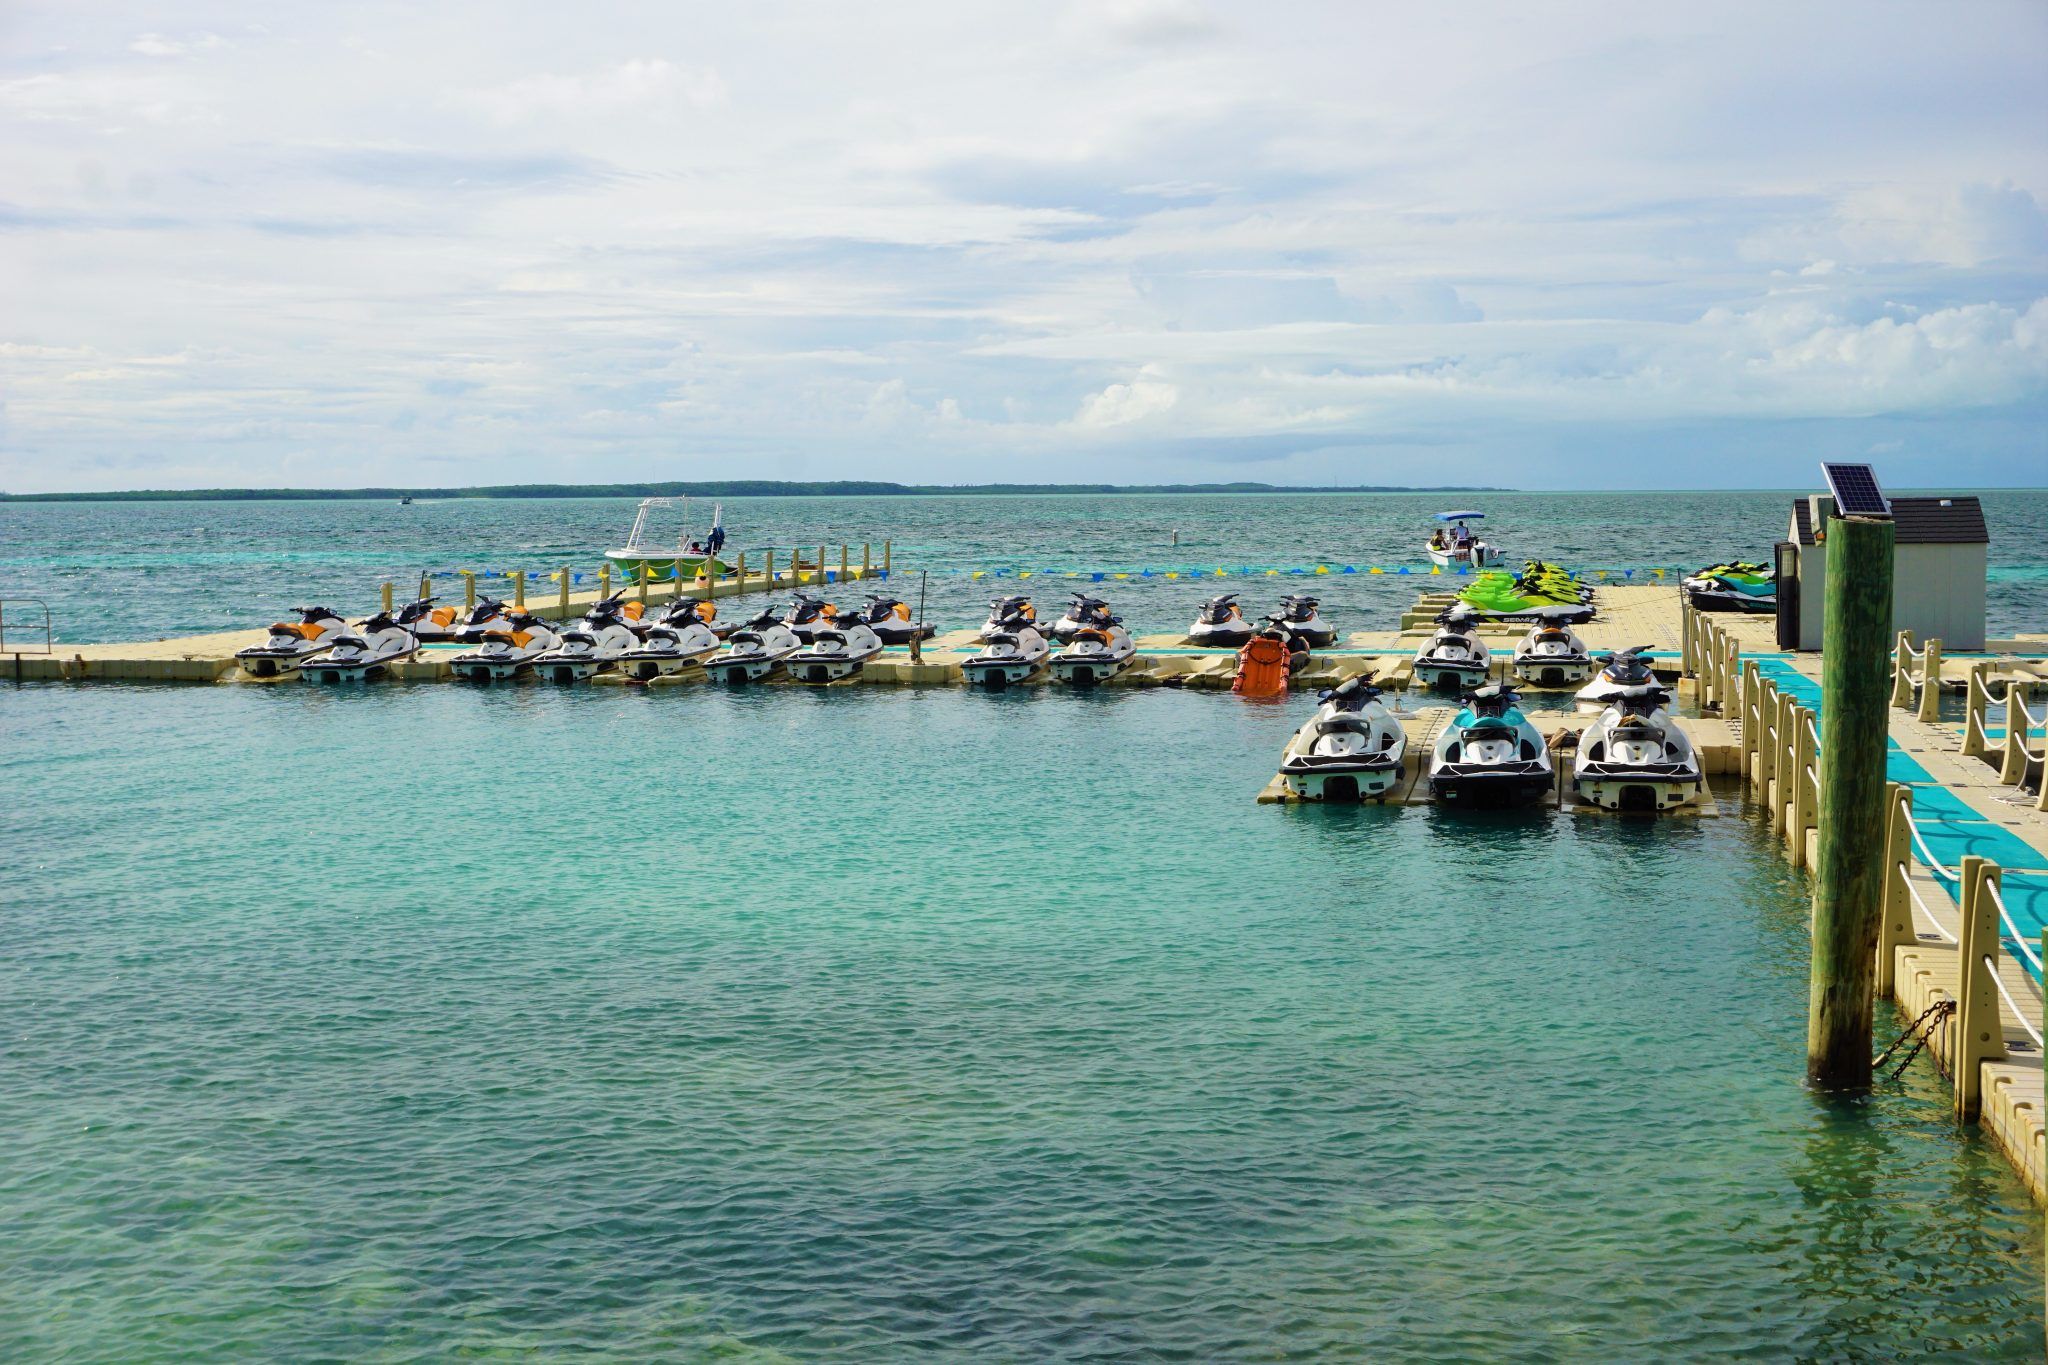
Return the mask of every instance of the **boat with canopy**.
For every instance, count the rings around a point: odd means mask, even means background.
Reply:
[[[651,497],[641,500],[625,546],[606,551],[606,558],[630,581],[668,582],[680,576],[685,580],[701,577],[708,559],[714,576],[728,573],[731,566],[719,557],[727,538],[722,523],[722,505],[714,504],[710,526],[701,536],[691,533],[688,497]],[[649,531],[650,513],[658,509],[678,509],[678,530],[672,543]]]
[[[1433,531],[1426,545],[1426,549],[1433,564],[1441,568],[1460,567],[1479,568],[1497,561],[1501,555],[1498,549],[1476,535],[1466,523],[1485,520],[1485,513],[1474,510],[1457,510],[1437,513],[1436,519],[1439,524]]]

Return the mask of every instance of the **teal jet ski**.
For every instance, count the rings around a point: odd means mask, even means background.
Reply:
[[[1503,684],[1480,686],[1463,697],[1465,705],[1440,734],[1429,762],[1431,793],[1439,802],[1470,807],[1516,806],[1539,800],[1550,791],[1556,774],[1545,738],[1518,708],[1519,694]]]

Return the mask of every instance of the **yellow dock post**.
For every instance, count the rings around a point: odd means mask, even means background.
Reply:
[[[1938,722],[1942,650],[1942,642],[1939,638],[1929,639],[1924,651],[1922,688],[1917,719],[1930,724]]]
[[[1896,986],[1896,949],[1917,941],[1908,877],[1911,863],[1910,832],[1912,789],[1902,784],[1888,784],[1886,831],[1883,859],[1884,877],[1881,925],[1875,964],[1874,991],[1878,997],[1891,998]]]
[[[392,582],[386,581],[381,584],[381,606],[384,613],[390,613],[394,607],[394,588]]]
[[[425,599],[432,595],[431,575],[423,574],[420,579],[419,598]]]
[[[611,565],[608,563],[600,567],[599,574],[600,585],[599,594],[599,601],[611,597]]]
[[[526,591],[526,571],[519,570],[513,572],[514,590],[514,605],[516,609],[523,611],[526,605],[525,595]]]
[[[2002,1060],[2006,1054],[1998,993],[1994,980],[2000,948],[2000,925],[1993,893],[2000,887],[2000,868],[1985,858],[1965,855],[1960,871],[1961,911],[1959,920],[1956,1046],[1953,1064],[1955,1087],[1955,1117],[1962,1122],[1978,1118],[1982,1093],[1981,1067],[1984,1062]]]
[[[862,576],[864,580],[871,575],[871,542],[864,542],[863,547],[862,568]]]
[[[465,609],[472,609],[476,604],[476,594],[475,587],[476,571],[459,571],[465,583]]]
[[[744,551],[740,551],[736,556],[735,565],[737,591],[743,594],[746,590],[746,560]]]
[[[651,573],[651,565],[643,562],[638,567],[637,599],[643,607],[643,612],[648,599],[648,586]]]
[[[891,542],[885,539],[883,546],[883,562],[882,571],[885,578],[889,577],[891,572]]]
[[[1892,687],[1889,704],[1895,709],[1907,709],[1913,704],[1911,664],[1913,657],[1912,633],[1908,630],[1900,630],[1895,633],[1893,651]]]
[[[820,585],[825,583],[827,576],[826,545],[820,544],[817,548],[816,573],[815,580]]]
[[[771,592],[775,589],[775,553],[772,547],[766,550],[765,555],[766,562],[765,567],[764,589]]]
[[[839,575],[840,583],[848,582],[850,569],[849,550],[847,543],[842,543],[841,552],[841,561]]]
[[[571,585],[573,576],[569,566],[562,566],[559,573],[560,590],[559,619],[568,621],[571,611]]]

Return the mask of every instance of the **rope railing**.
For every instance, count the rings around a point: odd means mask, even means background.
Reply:
[[[1908,876],[1904,881],[1911,903],[1917,912],[1916,920],[1923,919],[1936,935],[1948,943],[1953,944],[1958,941],[1957,936],[1945,927],[1921,898],[1915,882]]]
[[[1931,639],[1917,649],[1912,645],[1909,631],[1899,631],[1892,654],[1892,706],[1899,709],[1914,709],[1916,691],[1918,695],[1917,719],[1932,722],[1938,719],[1940,678],[1943,653],[1941,639]]]
[[[1990,955],[1980,957],[1980,964],[1986,967],[1991,981],[2001,999],[2030,1038],[2037,1049],[2043,1046],[2043,1036],[2031,1022],[2030,1011],[2023,1011],[2019,1006],[2004,984],[1996,963]]]
[[[1944,881],[1957,882],[1960,874],[1940,863],[1926,843],[1917,823],[1909,814],[1905,821],[1914,846],[1918,851],[1918,860],[1934,875]]]
[[[2017,947],[2020,956],[2027,965],[2031,975],[2038,980],[2043,975],[2043,963],[2025,935],[2021,934],[2003,899],[1999,883],[1991,882],[1986,884],[1983,892],[1990,895],[1997,910],[2008,940]]]

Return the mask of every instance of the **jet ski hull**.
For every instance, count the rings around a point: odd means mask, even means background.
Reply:
[[[782,670],[789,654],[774,654],[722,655],[707,661],[704,668],[710,681],[733,685],[740,685],[763,680]]]
[[[1134,653],[1115,656],[1103,653],[1077,655],[1063,654],[1053,656],[1050,662],[1052,674],[1056,682],[1080,688],[1090,688],[1115,676],[1129,668],[1135,657]]]
[[[276,677],[303,667],[305,663],[325,652],[327,647],[323,646],[307,651],[290,651],[256,647],[237,652],[236,658],[239,665],[252,677],[261,678]]]
[[[338,685],[347,683],[373,681],[387,676],[391,665],[412,657],[414,650],[406,650],[397,653],[336,659],[332,655],[311,660],[300,667],[300,676],[304,681],[324,685]]]
[[[1440,764],[1430,774],[1431,793],[1437,801],[1469,808],[1499,808],[1525,805],[1543,799],[1552,788],[1555,770],[1539,761],[1523,761],[1507,765]]]
[[[792,681],[810,685],[820,685],[840,680],[859,673],[866,662],[881,651],[874,650],[861,653],[817,653],[799,651],[787,657],[785,665]]]
[[[450,661],[452,672],[457,679],[482,683],[510,680],[531,669],[533,665],[533,658],[513,656],[461,655]]]
[[[1533,687],[1544,688],[1578,687],[1590,680],[1595,669],[1589,656],[1529,656],[1517,658],[1514,662],[1515,674]]]
[[[882,624],[870,623],[869,627],[885,646],[906,646],[914,640],[924,640],[932,638],[936,633],[936,628],[929,626],[917,626],[906,624],[894,629]]]
[[[1692,606],[1698,611],[1755,614],[1771,614],[1776,612],[1776,594],[1753,596],[1725,588],[1697,587],[1686,584],[1687,594]]]
[[[963,675],[968,685],[990,691],[998,691],[1027,682],[1047,664],[1043,657],[1036,659],[969,659],[962,664]]]
[[[621,656],[616,663],[619,670],[638,681],[650,681],[658,677],[673,676],[703,662],[714,651],[707,650],[687,653],[665,651],[637,651]]]
[[[1490,663],[1455,661],[1432,661],[1418,660],[1413,666],[1413,675],[1418,685],[1429,690],[1452,691],[1473,687],[1484,683],[1490,672]]]
[[[1573,777],[1574,791],[1581,800],[1604,809],[1625,813],[1655,814],[1683,808],[1696,803],[1704,790],[1704,779],[1696,767],[1684,764],[1637,765],[1603,764],[1582,764]]]
[[[1383,801],[1400,782],[1402,761],[1397,755],[1380,754],[1371,756],[1295,754],[1283,759],[1280,772],[1284,785],[1298,797],[1316,801]]]
[[[1197,647],[1240,648],[1253,638],[1254,630],[1247,624],[1209,630],[1191,629],[1187,637],[1190,644]]]

